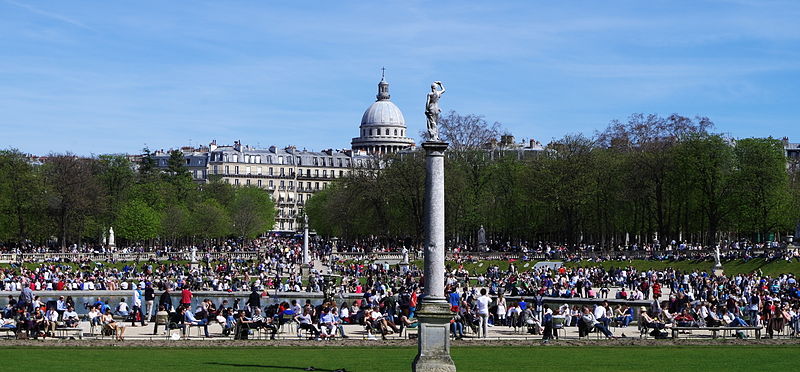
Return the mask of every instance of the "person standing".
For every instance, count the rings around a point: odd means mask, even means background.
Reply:
[[[146,306],[146,323],[150,321],[151,319],[154,304],[155,292],[150,282],[147,282],[145,287],[144,294],[144,298]]]
[[[164,307],[167,312],[169,312],[173,309],[172,301],[170,293],[170,288],[166,287],[164,291],[160,296],[159,305]]]
[[[488,332],[488,327],[489,305],[492,299],[486,295],[487,292],[485,288],[480,289],[481,296],[476,299],[477,311],[479,318],[479,325],[478,336],[482,338],[487,338]]]
[[[188,285],[184,285],[181,294],[181,306],[183,306],[188,309],[191,309],[191,302],[193,295],[191,291],[189,289]]]
[[[257,291],[257,287],[253,284],[252,289],[250,294],[246,303],[249,307],[249,312],[250,310],[251,317],[255,315],[261,306],[260,298],[261,298],[260,294]]]
[[[133,287],[132,304],[132,308],[131,325],[135,327],[136,318],[137,314],[139,316],[140,324],[144,327],[146,324],[144,314],[142,308],[142,293],[140,287],[134,283]]]

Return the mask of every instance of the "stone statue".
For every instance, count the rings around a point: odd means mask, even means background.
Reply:
[[[108,246],[111,247],[115,247],[115,237],[113,227],[110,227],[109,231],[108,240]]]
[[[402,252],[402,259],[401,263],[406,264],[410,263],[409,262],[409,252],[407,248],[405,247],[403,247]]]
[[[431,92],[427,94],[426,107],[425,113],[427,120],[428,139],[431,141],[439,141],[439,136],[437,124],[441,110],[439,107],[439,100],[441,96],[446,90],[440,81],[435,81],[431,86]],[[441,89],[437,91],[437,85]]]
[[[715,251],[715,255],[716,265],[717,267],[722,266],[720,258],[720,251],[719,246],[716,246]]]
[[[486,239],[484,227],[481,225],[480,229],[478,230],[477,237],[477,242],[479,247],[481,248],[486,246]]]
[[[197,249],[194,245],[191,250],[191,262],[197,262]]]

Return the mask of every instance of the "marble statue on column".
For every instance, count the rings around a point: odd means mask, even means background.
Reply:
[[[720,255],[721,257],[719,245],[718,244],[715,248],[715,264],[712,269],[712,273],[716,276],[720,276],[724,275],[723,264],[722,266]]]
[[[484,227],[481,225],[480,229],[478,230],[477,237],[477,241],[479,250],[481,250],[485,249],[487,245],[486,238],[486,233]]]
[[[431,91],[427,95],[425,115],[426,115],[427,122],[428,140],[433,141],[439,141],[438,125],[438,121],[441,110],[438,103],[441,96],[446,90],[440,81],[436,81],[431,84]]]
[[[108,246],[111,247],[115,247],[115,237],[113,227],[110,227],[109,231],[108,240]]]

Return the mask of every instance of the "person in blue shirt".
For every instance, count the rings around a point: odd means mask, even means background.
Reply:
[[[518,303],[521,310],[523,311],[527,309],[527,303],[524,298],[523,299],[522,297]]]
[[[460,304],[460,296],[456,289],[452,288],[453,287],[448,287],[448,301],[451,306],[451,311],[458,311],[458,308]]]

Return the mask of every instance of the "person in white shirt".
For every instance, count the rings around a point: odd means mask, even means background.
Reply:
[[[603,301],[603,303],[595,306],[594,313],[595,319],[600,322],[602,322],[605,327],[608,328],[610,323],[610,318],[607,316],[608,312],[606,307],[608,306],[607,301]]]
[[[129,314],[129,308],[123,297],[118,305],[116,309],[116,314],[123,317],[127,317]]]
[[[79,323],[80,322],[78,314],[75,312],[73,307],[69,306],[65,312],[63,313],[63,317],[62,317],[64,321],[66,326],[71,328],[76,327]]]
[[[478,337],[482,338],[486,338],[488,334],[488,327],[489,305],[491,302],[491,298],[486,295],[487,292],[485,288],[482,288],[480,292],[481,296],[477,298],[476,302],[477,312],[479,319]]]

